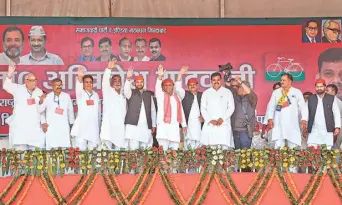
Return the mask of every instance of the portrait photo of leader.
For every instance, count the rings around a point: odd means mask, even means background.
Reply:
[[[21,58],[20,56],[23,50],[24,42],[24,34],[21,28],[20,28],[16,26],[8,26],[3,32],[2,41],[3,51],[0,55],[0,65],[7,65],[11,63],[20,64],[21,64]]]
[[[319,21],[313,20],[308,20],[302,23],[302,42],[305,43],[320,43],[321,41],[321,31],[320,33],[321,27]]]
[[[342,48],[329,48],[321,53],[318,58],[318,66],[319,76],[316,76],[325,80],[327,85],[329,84],[333,84],[337,86],[338,90],[338,92],[336,96],[340,99],[342,99]]]
[[[322,20],[322,42],[325,43],[340,43],[341,41],[341,20]]]

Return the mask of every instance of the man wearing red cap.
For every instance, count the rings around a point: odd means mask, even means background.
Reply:
[[[186,66],[183,66],[180,71],[178,75],[177,81],[175,84],[175,88],[177,93],[180,97],[182,99],[182,103],[186,120],[188,127],[187,133],[184,142],[185,142],[184,147],[186,149],[190,148],[191,149],[196,149],[200,144],[201,127],[203,122],[203,118],[200,111],[201,104],[202,92],[198,91],[199,87],[198,82],[196,78],[190,78],[187,83],[188,89],[190,90],[186,91],[182,88],[182,75],[186,73],[190,69]]]
[[[335,96],[325,93],[326,84],[324,79],[318,78],[315,83],[316,95],[311,95],[308,99],[308,109],[309,113],[308,128],[307,132],[309,133],[308,138],[308,146],[312,146],[316,147],[324,144],[328,147],[326,148],[330,150],[340,133],[341,121],[341,117],[337,102]]]
[[[302,93],[299,89],[292,87],[293,77],[289,73],[284,73],[281,77],[281,88],[277,89],[273,91],[272,95],[267,107],[266,118],[268,121],[268,126],[272,131],[272,141],[275,141],[275,148],[283,148],[286,144],[290,148],[300,147],[302,138],[301,129],[306,130],[308,115],[308,110]],[[299,112],[301,117],[301,121],[299,124]]]
[[[135,76],[134,81],[135,89],[131,89],[131,82],[134,72],[130,69],[127,73],[127,79],[125,83],[124,90],[124,94],[128,101],[128,108],[127,113],[125,119],[126,130],[125,131],[125,138],[129,140],[129,148],[132,150],[140,149],[144,149],[152,145],[153,140],[152,133],[154,133],[156,129],[156,109],[154,99],[154,92],[144,89],[144,79],[142,75]]]
[[[171,149],[177,150],[179,147],[180,139],[179,126],[181,123],[183,133],[186,134],[187,128],[185,117],[182,104],[180,99],[178,95],[174,91],[174,82],[169,78],[162,81],[165,71],[162,65],[159,65],[158,70],[158,76],[155,88],[157,101],[158,105],[157,122],[158,127],[156,136],[158,140],[160,146],[162,146],[164,150]]]
[[[103,104],[103,118],[101,128],[100,137],[102,142],[102,146],[110,150],[128,149],[128,140],[125,139],[125,126],[124,122],[126,114],[127,107],[126,99],[124,96],[121,84],[121,76],[116,74],[111,77],[111,72],[116,66],[116,60],[114,60],[109,62],[107,67],[104,73],[102,82]]]

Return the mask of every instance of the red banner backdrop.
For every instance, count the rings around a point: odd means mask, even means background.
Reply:
[[[273,63],[281,64],[285,70],[292,63],[299,64],[303,71],[302,81],[296,81],[293,85],[303,91],[313,91],[315,77],[318,72],[318,57],[322,52],[331,47],[341,47],[340,43],[334,44],[325,43],[309,44],[302,42],[302,25],[257,25],[225,26],[87,26],[65,25],[42,25],[47,37],[45,47],[48,52],[58,55],[63,61],[65,65],[18,65],[15,82],[23,83],[23,75],[27,72],[33,72],[37,75],[39,87],[48,92],[52,91],[48,81],[59,76],[63,81],[65,90],[74,98],[74,88],[77,63],[85,66],[90,74],[94,75],[95,83],[95,88],[101,96],[101,84],[103,71],[106,67],[107,62],[77,62],[78,57],[81,56],[81,39],[88,36],[94,40],[93,56],[98,57],[100,53],[98,43],[101,38],[106,37],[111,38],[113,54],[118,56],[119,50],[119,40],[124,37],[130,38],[132,45],[131,56],[135,57],[135,39],[139,37],[145,38],[148,42],[152,38],[160,38],[162,55],[166,56],[166,61],[152,62],[119,62],[119,71],[112,71],[117,72],[124,77],[127,69],[133,67],[137,74],[145,75],[147,88],[154,90],[156,69],[159,64],[163,64],[167,71],[168,76],[175,79],[181,66],[186,65],[190,66],[190,70],[183,80],[184,87],[187,79],[194,76],[198,78],[202,91],[210,86],[210,74],[218,69],[218,65],[230,62],[233,66],[233,76],[240,75],[243,80],[248,80],[259,98],[257,109],[258,121],[262,120],[272,89],[273,81],[268,81],[265,76],[268,66]],[[0,134],[5,135],[9,132],[4,120],[11,114],[13,103],[12,96],[0,89],[0,107],[1,119]],[[20,57],[30,53],[30,43],[28,39],[28,33],[33,25],[17,25],[23,32],[25,37]],[[1,85],[6,76],[7,65],[1,65],[0,70],[0,77]],[[0,31],[4,31],[9,25],[0,25]],[[283,62],[278,62],[278,57],[284,57]],[[151,56],[149,48],[147,48],[147,56]]]

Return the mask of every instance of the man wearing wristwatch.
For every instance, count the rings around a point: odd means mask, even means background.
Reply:
[[[308,123],[308,146],[312,146],[316,147],[325,144],[327,147],[327,149],[331,149],[336,140],[340,133],[341,121],[341,116],[337,102],[335,96],[325,93],[326,84],[324,79],[317,79],[315,85],[316,90],[316,94],[309,97],[307,105],[308,105],[309,116]]]

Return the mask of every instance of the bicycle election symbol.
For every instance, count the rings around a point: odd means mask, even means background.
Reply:
[[[272,77],[272,78],[280,76],[283,73],[288,73],[292,75],[293,77],[297,77],[301,76],[304,71],[303,67],[298,63],[292,62],[295,60],[293,59],[287,59],[287,60],[283,57],[279,57],[276,59],[278,59],[277,63],[273,63],[268,66],[266,70],[268,76]]]

